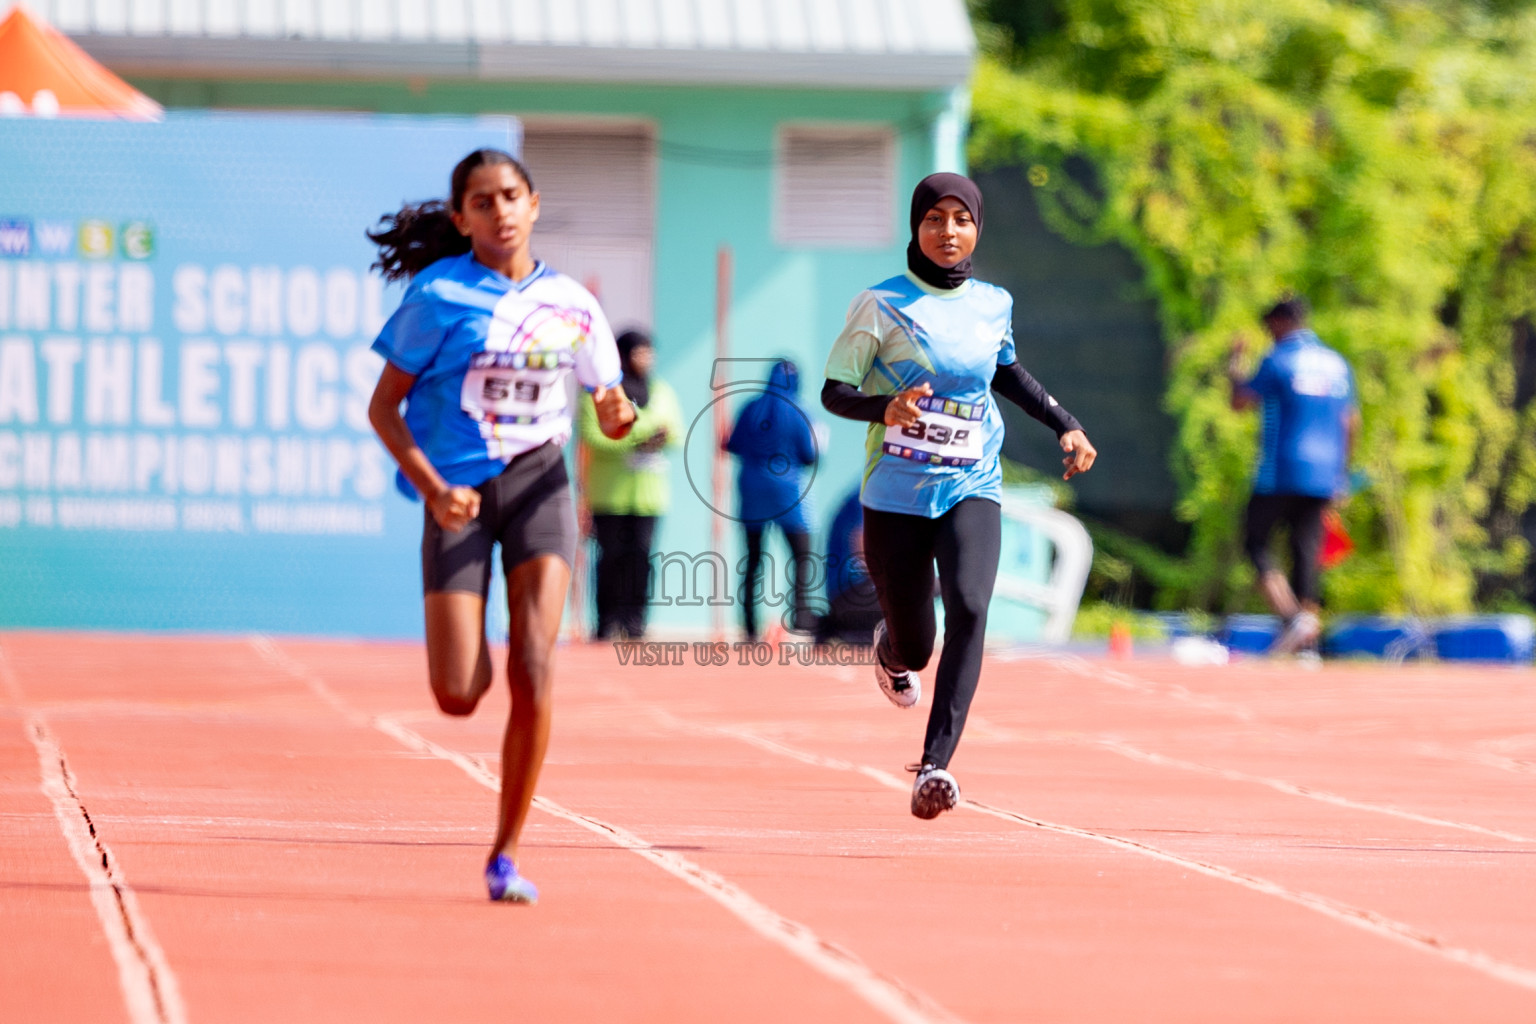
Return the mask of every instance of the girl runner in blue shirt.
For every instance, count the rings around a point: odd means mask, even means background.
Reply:
[[[961,175],[944,173],[927,176],[915,189],[911,203],[908,272],[875,285],[855,298],[828,360],[822,403],[832,413],[869,422],[861,500],[864,507],[864,556],[885,617],[874,633],[877,681],[890,700],[902,708],[915,706],[921,693],[918,673],[931,658],[936,630],[933,602],[935,561],[945,613],[945,634],[921,761],[908,767],[917,774],[911,801],[912,814],[930,819],[959,803],[959,787],[947,768],[959,740],[980,675],[986,618],[1000,555],[1002,417],[990,393],[995,390],[1058,433],[1067,479],[1092,467],[1097,453],[1078,424],[1017,362],[1012,334],[1012,297],[1000,287],[973,280],[970,259],[982,227],[982,196],[974,183]]]
[[[401,490],[425,500],[422,564],[429,680],[440,709],[451,715],[470,715],[493,679],[483,622],[494,546],[500,543],[510,614],[508,673],[513,700],[502,752],[503,777],[498,829],[485,874],[491,899],[534,903],[538,891],[516,868],[517,845],[544,756],[550,728],[552,657],[577,542],[574,509],[561,448],[572,432],[566,384],[571,373],[591,395],[603,434],[616,439],[628,433],[635,411],[621,388],[620,362],[612,333],[595,299],[580,285],[532,258],[529,243],[540,200],[523,165],[501,150],[477,150],[453,168],[450,200],[405,206],[368,235],[381,249],[377,266],[388,279],[410,278],[410,287],[372,347],[387,360],[369,406],[370,422],[398,464]]]

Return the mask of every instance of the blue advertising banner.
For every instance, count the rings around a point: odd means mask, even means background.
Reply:
[[[257,630],[368,636],[415,636],[421,632],[418,554],[422,509],[403,500],[392,486],[393,465],[366,422],[366,405],[381,364],[367,347],[400,295],[367,270],[375,254],[362,232],[402,203],[445,195],[452,164],[480,145],[518,151],[518,124],[508,119],[176,113],[157,124],[8,119],[0,127],[0,626],[229,631]]]

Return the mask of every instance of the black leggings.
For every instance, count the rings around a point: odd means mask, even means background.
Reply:
[[[1323,516],[1330,499],[1297,494],[1253,494],[1247,509],[1244,542],[1246,552],[1261,574],[1275,571],[1277,567],[1269,551],[1270,538],[1276,526],[1283,522],[1288,525],[1292,565],[1290,579],[1293,592],[1298,601],[1315,604],[1320,596],[1318,560],[1324,536]]]
[[[809,534],[785,531],[785,538],[791,550],[793,566],[793,603],[787,623],[791,631],[807,632],[815,628],[810,608],[810,589],[813,584],[814,568]],[[749,639],[757,639],[756,595],[763,553],[763,529],[746,529],[746,550],[745,569],[741,595],[743,629]]]
[[[933,699],[925,737],[923,761],[945,769],[956,749],[980,676],[986,620],[1000,558],[1001,532],[1000,505],[988,499],[965,499],[937,519],[864,509],[864,555],[885,616],[887,648],[878,653],[887,664],[914,670],[924,669],[931,657],[937,629],[933,605],[935,560],[945,615],[944,645],[934,680]]]
[[[597,613],[596,639],[609,639],[622,635],[629,638],[641,638],[645,631],[650,578],[650,555],[657,517],[632,515],[594,514],[592,518],[593,534],[600,548],[595,571],[596,580],[595,593]]]

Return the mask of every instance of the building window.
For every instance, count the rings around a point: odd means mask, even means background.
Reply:
[[[534,118],[524,122],[522,157],[540,194],[540,219],[533,238],[533,254],[592,290],[615,329],[652,327],[656,160],[653,132],[645,125],[593,125],[571,120]]]
[[[774,218],[774,237],[780,245],[852,248],[878,248],[891,244],[894,210],[895,147],[891,129],[820,125],[782,127],[778,137]]]

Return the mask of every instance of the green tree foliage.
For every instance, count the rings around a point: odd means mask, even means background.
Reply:
[[[1244,337],[1253,359],[1265,349],[1256,312],[1286,290],[1309,297],[1317,331],[1356,367],[1365,426],[1356,460],[1372,482],[1343,509],[1358,552],[1327,578],[1328,600],[1337,609],[1450,612],[1519,593],[1529,553],[1518,524],[1536,491],[1536,157],[1536,5],[1530,0],[978,0],[973,6],[985,53],[974,82],[971,157],[978,166],[1022,165],[1052,228],[1083,243],[1119,242],[1134,252],[1159,303],[1171,349],[1167,404],[1181,426],[1173,464],[1182,490],[1177,513],[1193,527],[1182,570],[1162,568],[1158,604],[1223,610],[1246,601],[1251,575],[1239,556],[1237,518],[1247,494],[1256,442],[1255,417],[1230,412],[1224,368],[1235,337]]]

